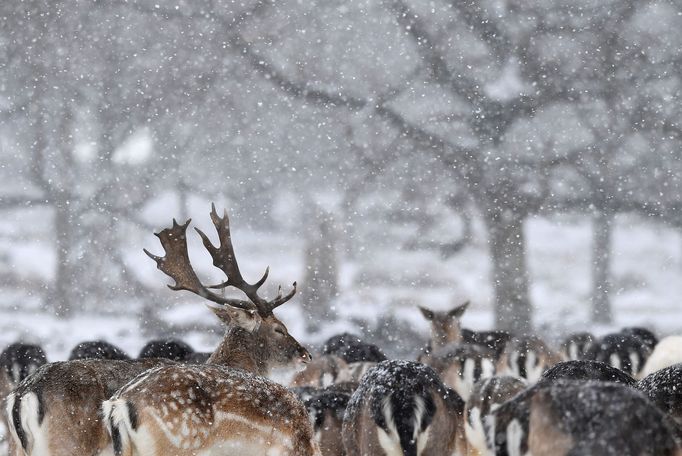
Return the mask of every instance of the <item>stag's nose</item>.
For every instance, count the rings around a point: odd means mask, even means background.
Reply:
[[[312,357],[308,350],[302,347],[301,346],[300,355],[300,362],[305,363],[309,363],[312,359]]]

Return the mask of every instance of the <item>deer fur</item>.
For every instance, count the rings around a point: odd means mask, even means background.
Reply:
[[[524,455],[604,455],[608,454],[637,455],[680,456],[680,451],[675,440],[675,432],[664,414],[635,389],[619,383],[577,380],[558,380],[547,383],[540,383],[516,396],[499,407],[486,418],[488,452],[497,456]]]
[[[481,455],[487,453],[487,448],[485,428],[485,418],[502,404],[526,388],[526,382],[520,378],[508,376],[493,376],[476,382],[465,404],[465,432],[468,442],[470,455]]]
[[[522,336],[524,337],[513,338],[506,346],[498,361],[496,369],[497,374],[502,375],[512,375],[526,379],[530,383],[534,383],[539,379],[544,371],[562,360],[561,356],[553,350],[541,339],[535,336]]]
[[[644,378],[659,370],[682,362],[682,336],[669,336],[660,340],[647,360],[643,368],[639,374],[639,378]]]
[[[146,372],[129,383],[103,404],[103,415],[114,445],[114,454],[123,456],[142,455],[166,455],[187,456],[199,454],[288,455],[306,456],[319,454],[305,407],[290,390],[265,378],[226,366],[174,365],[160,367]]]
[[[409,456],[466,455],[467,447],[464,431],[463,413],[464,403],[455,391],[447,388],[430,367],[410,361],[384,361],[368,371],[353,394],[346,409],[343,425],[343,442],[347,456],[363,456],[403,454]]]

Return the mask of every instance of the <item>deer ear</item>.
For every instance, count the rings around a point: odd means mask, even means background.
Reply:
[[[424,317],[425,318],[430,321],[432,321],[434,319],[435,315],[433,311],[424,307],[420,306],[418,306],[419,309]]]
[[[460,318],[464,313],[470,304],[470,301],[466,301],[465,303],[453,309],[448,312],[448,316],[456,318]]]
[[[229,327],[240,327],[250,332],[257,330],[261,323],[262,319],[255,309],[242,309],[226,305],[212,305],[208,304],[208,306],[216,315],[219,319]]]

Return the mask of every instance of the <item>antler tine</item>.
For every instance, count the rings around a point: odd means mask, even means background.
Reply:
[[[179,224],[173,218],[173,226],[154,234],[159,238],[166,255],[162,257],[155,255],[143,248],[143,252],[156,262],[157,268],[175,281],[175,285],[168,285],[171,290],[184,290],[189,291],[218,304],[231,306],[249,310],[255,308],[252,303],[241,300],[224,298],[210,291],[201,283],[192,267],[189,259],[186,238],[186,230],[190,223],[191,219],[183,224]]]
[[[213,259],[213,265],[223,271],[227,277],[226,281],[218,285],[213,286],[213,288],[224,288],[228,286],[233,286],[243,292],[253,303],[259,311],[260,315],[265,315],[271,312],[270,303],[266,300],[258,295],[257,291],[263,284],[266,280],[269,274],[269,269],[268,267],[260,280],[252,284],[246,282],[241,273],[236,258],[232,242],[228,215],[226,210],[221,218],[218,214],[213,203],[210,216],[218,234],[219,242],[219,247],[214,246],[208,237],[202,230],[194,228],[200,236],[205,247]]]
[[[293,282],[292,286],[292,290],[286,295],[282,296],[282,289],[281,285],[278,289],[278,294],[273,300],[268,302],[268,306],[271,313],[275,308],[285,303],[291,299],[296,294],[297,290],[297,282]]]

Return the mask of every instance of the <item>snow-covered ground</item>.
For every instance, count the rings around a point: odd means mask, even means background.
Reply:
[[[435,308],[446,308],[470,298],[473,304],[462,320],[465,326],[480,329],[492,327],[490,267],[484,238],[479,237],[472,245],[456,256],[444,261],[433,251],[404,251],[397,248],[363,249],[352,262],[342,262],[340,280],[341,292],[335,306],[340,320],[325,323],[318,334],[305,334],[304,316],[295,299],[277,311],[295,336],[315,346],[334,333],[346,330],[358,332],[360,323],[372,329],[383,318],[394,318],[418,334],[426,335],[428,327],[416,309],[417,304]],[[629,216],[621,216],[614,234],[613,268],[615,327],[638,324],[651,327],[661,334],[682,333],[679,299],[682,286],[678,279],[682,271],[682,242],[678,231]],[[574,329],[590,327],[597,333],[604,333],[612,327],[594,327],[588,323],[589,307],[590,221],[580,216],[558,216],[550,219],[538,217],[527,223],[535,323],[543,333],[557,336]],[[63,321],[40,310],[38,299],[25,291],[3,290],[0,344],[23,340],[42,343],[52,360],[63,359],[77,342],[92,339],[107,339],[134,355],[151,335],[142,334],[144,323],[133,311],[126,315],[124,309],[138,309],[135,303],[102,303],[103,314],[78,315]],[[271,267],[268,292],[273,294],[276,283],[286,285],[303,277],[303,240],[284,234],[279,235],[245,230],[234,227],[235,247],[246,277],[257,278],[267,264]],[[134,240],[125,256],[128,266],[167,303],[159,316],[168,323],[188,327],[194,322],[203,327],[215,324],[215,319],[197,298],[186,292],[172,292],[163,285],[169,281],[141,251],[143,246],[161,254],[157,239],[150,234]],[[3,266],[11,268],[28,280],[49,278],[54,258],[48,243],[31,241],[30,233],[0,243],[0,256]],[[198,240],[190,236],[190,250],[193,260],[208,281],[220,280]],[[217,324],[214,331],[191,331],[181,336],[200,350],[212,350],[221,334]],[[197,214],[194,221],[208,232],[207,217]],[[13,234],[5,222],[0,229],[9,239]],[[409,352],[408,347],[401,347],[398,339],[399,353]],[[385,340],[386,334],[375,334],[379,340]],[[177,335],[171,331],[158,337]]]
[[[678,300],[682,286],[678,279],[682,271],[682,239],[676,230],[628,216],[620,217],[614,235],[613,270],[615,288],[613,299],[615,322],[611,327],[596,327],[588,323],[589,307],[590,221],[578,216],[561,216],[550,219],[538,217],[527,222],[535,322],[544,335],[558,337],[572,330],[590,328],[599,334],[624,325],[642,325],[653,328],[660,334],[682,333],[681,309]],[[353,262],[342,262],[340,279],[341,293],[335,304],[339,320],[326,323],[318,334],[305,334],[304,314],[295,299],[277,311],[296,338],[317,347],[328,336],[343,331],[361,332],[358,325],[381,328],[368,335],[384,342],[384,348],[391,354],[411,353],[415,338],[403,338],[409,331],[426,337],[428,328],[415,305],[443,309],[471,298],[472,305],[463,318],[464,326],[480,329],[492,327],[490,268],[484,239],[480,238],[457,256],[444,261],[433,251],[403,251],[399,249],[361,249]],[[124,309],[137,309],[137,302],[102,303],[102,313],[77,315],[64,321],[41,310],[39,299],[33,293],[5,288],[0,311],[0,346],[19,340],[38,342],[46,349],[50,360],[65,359],[73,346],[82,340],[105,339],[118,345],[130,354],[136,354],[150,336],[143,332],[144,323],[134,311],[126,315]],[[173,292],[164,287],[168,280],[141,251],[143,246],[161,254],[157,240],[151,234],[131,241],[134,245],[125,253],[126,262],[143,282],[156,289],[166,303],[159,316],[172,327],[213,327],[208,330],[195,329],[181,335],[173,331],[155,335],[159,337],[180,336],[198,350],[209,351],[218,343],[221,331],[210,311],[203,306],[200,299],[186,292]],[[245,277],[256,278],[267,264],[271,266],[268,293],[273,293],[276,284],[288,284],[303,277],[303,240],[290,236],[247,231],[234,227],[235,246]],[[1,267],[11,268],[28,281],[50,278],[54,257],[48,242],[31,240],[33,227],[20,235],[4,223],[0,229],[6,240],[0,243]],[[190,240],[191,257],[208,282],[218,279],[199,241]],[[381,321],[388,316],[403,324],[400,334],[387,335]],[[204,216],[193,219],[203,228],[209,230]]]

